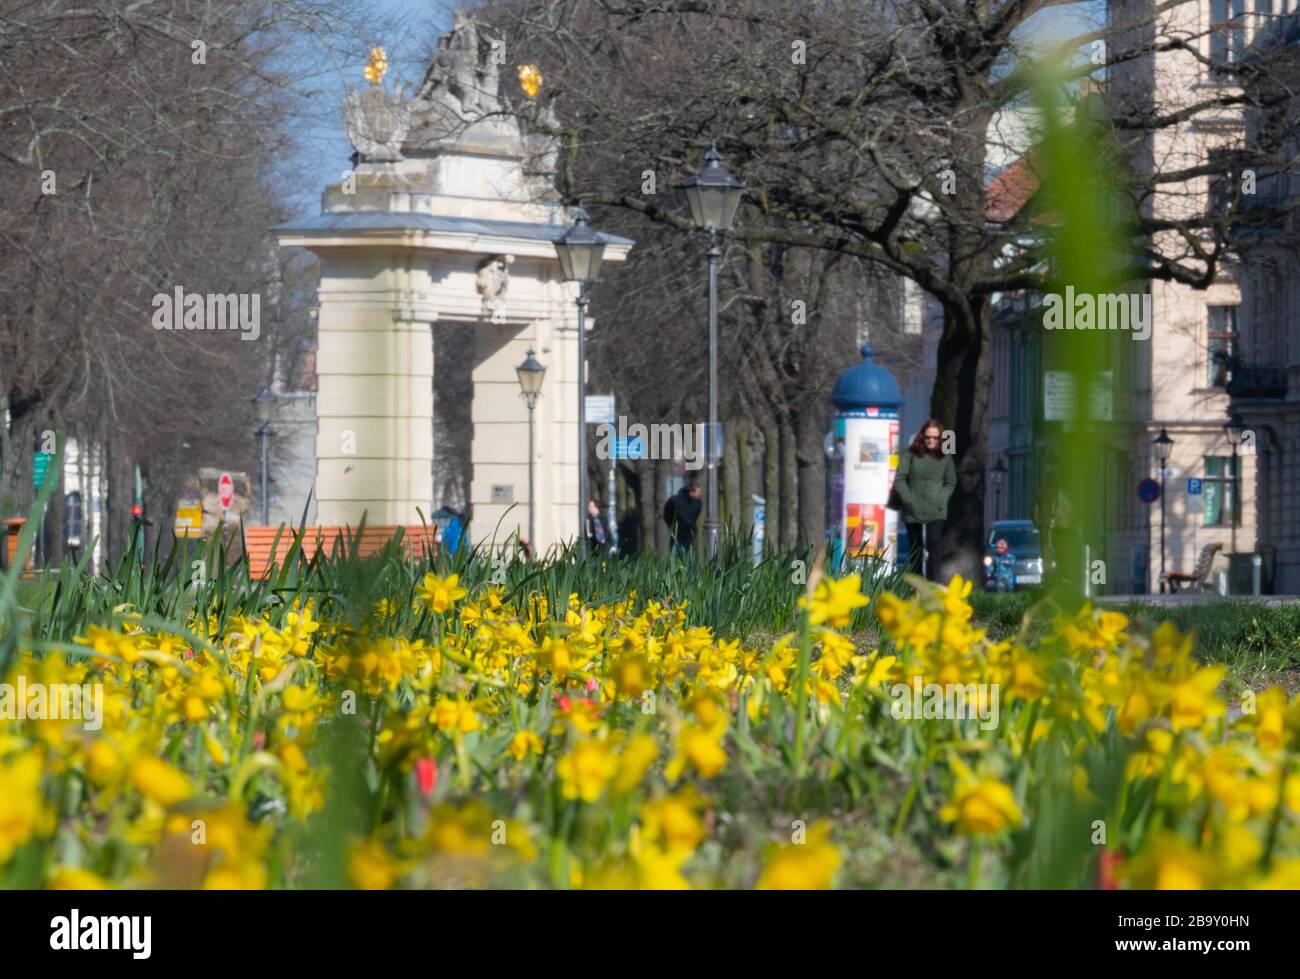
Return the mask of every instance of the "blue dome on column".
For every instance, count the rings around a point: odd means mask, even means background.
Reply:
[[[861,348],[863,363],[847,368],[837,379],[831,392],[831,401],[836,409],[849,410],[866,407],[898,408],[904,404],[897,382],[887,369],[874,363],[872,359],[873,349],[868,345]]]

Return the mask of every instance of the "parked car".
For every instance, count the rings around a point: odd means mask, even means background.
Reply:
[[[998,585],[997,576],[999,566],[997,542],[1005,539],[1011,559],[1004,564],[1007,580],[1004,587],[1012,589],[1042,585],[1044,569],[1039,530],[1031,520],[999,520],[994,523],[989,533],[984,560],[984,587],[989,590],[997,590]]]

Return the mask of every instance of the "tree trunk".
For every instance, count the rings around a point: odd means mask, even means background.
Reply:
[[[656,459],[649,462],[643,472],[643,478],[648,473],[651,483],[647,491],[643,483],[643,499],[648,499],[651,505],[643,513],[643,522],[645,546],[651,548],[655,554],[663,555],[666,551],[666,528],[660,516],[665,502],[661,466],[660,461]]]
[[[798,435],[798,483],[799,521],[801,544],[817,548],[825,541],[827,521],[827,486],[826,457],[823,447],[825,423],[824,413],[815,409],[801,411],[796,420]]]
[[[782,550],[791,551],[799,547],[797,442],[793,418],[786,413],[779,418],[780,460],[780,520],[781,534],[780,538]]]
[[[763,477],[765,504],[765,550],[769,552],[779,551],[780,547],[781,518],[780,513],[781,492],[779,435],[776,424],[769,422],[763,431]]]
[[[733,420],[725,424],[724,451],[721,468],[722,480],[722,518],[724,526],[729,527],[733,533],[740,533],[742,509],[741,477],[739,423]]]
[[[35,419],[34,402],[28,402],[21,407],[11,399],[8,403],[9,425],[7,429],[0,423],[0,431],[5,435],[0,450],[3,454],[3,468],[0,472],[0,508],[2,516],[19,516],[26,517],[33,501],[31,459]]]
[[[134,527],[131,511],[134,500],[133,471],[129,455],[119,446],[113,446],[110,442],[108,446],[106,470],[108,489],[104,517],[104,524],[109,545],[107,562],[111,568],[130,550]]]
[[[746,462],[743,470],[744,482],[742,489],[744,504],[744,521],[743,528],[748,540],[750,534],[757,534],[756,517],[758,505],[754,503],[753,496],[763,496],[762,437],[759,427],[747,421],[743,444],[746,456]]]
[[[618,466],[621,477],[617,483],[617,512],[620,553],[631,554],[638,552],[646,538],[642,522],[645,509],[642,499],[642,480],[634,464],[625,463]],[[632,540],[624,539],[627,534],[632,536]]]
[[[957,573],[970,580],[979,580],[984,544],[984,485],[986,462],[988,393],[991,380],[986,340],[988,309],[985,297],[970,297],[968,306],[945,308],[944,332],[938,348],[938,365],[931,405],[931,415],[955,433],[957,486],[949,505],[943,540],[943,556],[940,566],[941,581]]]

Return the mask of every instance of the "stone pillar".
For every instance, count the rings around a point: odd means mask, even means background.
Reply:
[[[357,526],[364,516],[369,525],[415,525],[421,522],[417,508],[428,518],[432,503],[433,350],[430,324],[437,316],[429,302],[428,276],[408,252],[322,249],[317,365],[318,383],[317,472],[317,517],[320,524]]]
[[[531,278],[513,276],[507,313],[496,324],[485,316],[475,325],[476,349],[474,379],[471,504],[471,538],[476,545],[502,545],[517,532],[527,539],[530,504],[537,509],[535,548],[539,553],[574,538],[578,531],[576,512],[577,398],[576,312],[569,287],[538,267]],[[528,500],[528,410],[520,391],[516,371],[530,346],[547,371],[535,411],[535,500]]]
[[[578,389],[576,288],[554,277],[545,284],[552,314],[550,336],[550,362],[556,369],[555,386],[552,390],[548,416],[549,444],[552,455],[550,482],[551,495],[547,524],[550,529],[549,543],[563,544],[575,541],[580,531],[576,513],[578,496],[577,453],[577,393]],[[586,323],[589,336],[594,321],[589,309]]]
[[[476,356],[473,374],[474,396],[472,410],[473,431],[471,500],[473,504],[472,535],[476,543],[503,544],[517,532],[528,539],[529,508],[537,502],[528,499],[528,411],[519,387],[515,367],[523,361],[530,346],[539,350],[538,326],[518,332],[516,327],[485,322],[475,327]],[[537,482],[543,481],[542,463],[547,459],[542,426],[538,423],[534,447]],[[545,403],[551,395],[549,371],[537,406],[535,419],[546,410]]]

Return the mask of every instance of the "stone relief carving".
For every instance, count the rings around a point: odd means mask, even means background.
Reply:
[[[378,86],[373,86],[360,91],[350,91],[341,108],[346,136],[364,162],[395,162],[403,159],[401,146],[407,135],[410,121],[410,104],[404,99],[401,87],[393,94]]]
[[[479,25],[461,10],[453,13],[453,29],[439,39],[434,56],[415,94],[415,101],[451,110],[463,119],[489,114],[501,110],[499,86],[499,65],[492,39],[479,29]]]
[[[481,297],[484,311],[489,314],[503,305],[509,285],[509,273],[508,266],[513,263],[514,257],[510,255],[495,255],[486,259],[479,265],[476,277],[476,288]]]
[[[461,11],[454,11],[452,29],[438,39],[433,56],[417,88],[408,98],[388,93],[379,84],[360,92],[349,92],[342,106],[346,134],[363,162],[396,162],[438,151],[441,146],[463,142],[489,146],[505,155],[521,157],[523,179],[529,183],[532,193],[547,200],[554,196],[553,179],[558,163],[560,125],[553,98],[531,98],[517,107],[501,90],[502,43],[490,29]]]

